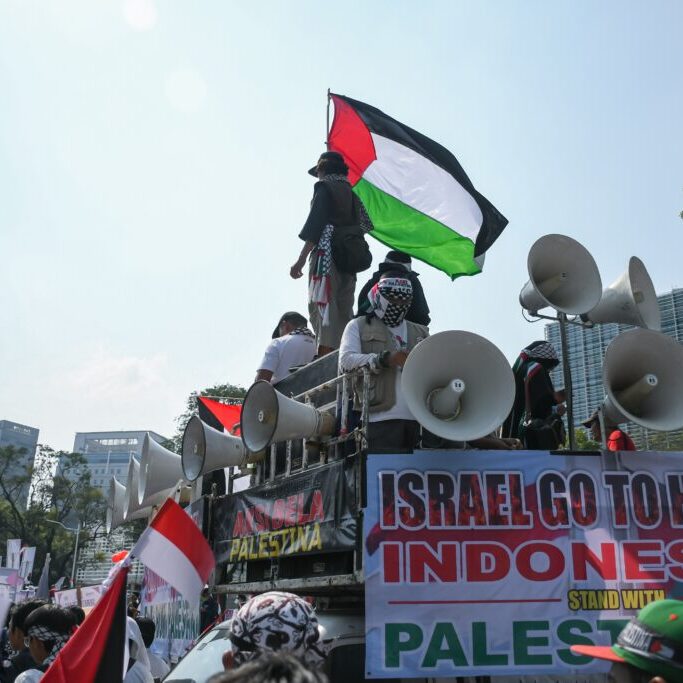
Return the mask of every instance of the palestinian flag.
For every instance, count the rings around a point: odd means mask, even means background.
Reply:
[[[124,566],[118,572],[111,585],[59,653],[54,661],[41,679],[42,683],[120,683],[124,677],[125,669],[127,621],[126,598],[126,584],[128,569]]]
[[[349,180],[355,193],[361,198],[374,225],[371,235],[391,248],[400,250],[446,273],[453,278],[463,275],[472,275],[480,273],[484,255],[509,222],[490,202],[477,191],[453,154],[437,143],[371,106],[344,96],[331,94],[335,112],[329,136],[329,150],[342,153],[349,168]]]
[[[204,397],[198,395],[198,413],[201,420],[207,424],[220,431],[226,430],[231,433],[234,426],[240,422],[241,416],[241,404],[224,404],[218,401]],[[233,434],[239,436],[241,433],[238,428]]]

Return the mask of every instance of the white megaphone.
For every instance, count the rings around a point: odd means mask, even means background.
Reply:
[[[154,497],[161,492],[165,492],[170,488],[175,488],[179,481],[183,479],[183,473],[180,456],[163,447],[147,433],[144,438],[140,462],[140,476],[138,484],[138,506],[145,507],[150,506]]]
[[[556,234],[549,234],[538,239],[532,246],[529,252],[527,262],[529,277],[518,298],[523,308],[534,314],[546,307],[551,307],[564,314],[582,314],[594,308],[600,299],[602,288],[601,279],[596,263],[588,250],[575,240],[567,236]]]
[[[228,467],[243,467],[250,463],[260,461],[264,456],[264,452],[250,453],[240,438],[217,430],[205,423],[197,416],[193,416],[188,422],[183,434],[182,445],[182,468],[186,479],[193,481],[209,472]]]
[[[603,366],[603,383],[607,394],[602,407],[607,422],[615,425],[628,420],[649,429],[666,431],[683,428],[683,346],[670,337],[659,332],[643,329],[633,329],[620,334],[611,342],[606,351]]]
[[[580,316],[584,322],[603,323],[616,323],[627,324],[659,331],[661,327],[661,316],[655,290],[650,277],[644,265],[640,259],[634,256],[629,259],[628,267],[624,273],[604,291],[598,305],[587,313]]]
[[[120,526],[123,522],[145,517],[149,513],[149,509],[141,509],[131,515],[126,519],[124,515],[124,509],[126,493],[125,486],[112,477],[110,481],[109,489],[107,497],[106,522],[105,528],[108,535],[111,531]]]
[[[142,509],[149,511],[151,507],[159,505],[172,495],[176,487],[175,485],[166,490],[159,492],[148,498],[145,506],[140,505],[139,500],[140,476],[140,466],[138,460],[133,457],[130,461],[127,476],[127,481],[124,502],[124,518],[127,522],[132,515]]]
[[[431,336],[418,344],[409,354],[402,372],[402,389],[409,408],[416,420],[429,431],[445,439],[457,441],[469,441],[489,435],[502,424],[512,408],[515,395],[515,383],[511,368],[502,352],[488,340],[474,333],[463,331],[446,331]]]
[[[250,387],[244,399],[241,416],[241,427],[242,439],[247,449],[253,452],[261,451],[273,443],[288,440],[332,435],[335,428],[335,419],[333,415],[319,410],[312,406],[286,397],[275,390],[269,382],[260,379]]]

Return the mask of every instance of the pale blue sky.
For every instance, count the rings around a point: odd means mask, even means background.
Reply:
[[[262,2],[47,1],[0,0],[0,290],[3,331],[0,347],[0,416],[41,428],[41,441],[71,449],[75,431],[148,428],[169,435],[190,391],[224,380],[248,386],[281,311],[306,308],[306,285],[287,276],[301,246],[296,236],[306,215],[313,181],[306,173],[324,147],[326,88],[372,104],[438,141],[455,153],[475,184],[509,219],[510,225],[489,253],[484,274],[455,281],[418,263],[433,316],[432,330],[465,329],[485,335],[512,360],[527,342],[543,336],[542,326],[524,322],[516,298],[526,279],[526,252],[540,235],[555,231],[577,238],[593,253],[606,285],[618,276],[634,253],[643,259],[659,292],[683,285],[680,211],[683,206],[683,3],[674,0],[633,2]],[[376,261],[387,249],[375,243]]]

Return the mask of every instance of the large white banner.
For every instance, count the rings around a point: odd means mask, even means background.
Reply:
[[[77,605],[83,608],[86,613],[95,606],[104,591],[104,587],[100,584],[90,586],[85,586],[74,589],[56,591],[53,598],[55,603],[62,607]]]
[[[67,589],[69,590],[56,591],[53,596],[54,602],[61,607],[79,606],[78,593],[78,589]]]
[[[369,456],[367,468],[368,503],[364,518],[366,594],[366,667],[369,677],[436,677],[484,675],[593,673],[607,671],[609,663],[570,653],[570,644],[611,644],[627,620],[649,601],[665,597],[683,598],[683,453],[628,453],[599,456],[557,456],[542,452],[425,451],[409,456]]]

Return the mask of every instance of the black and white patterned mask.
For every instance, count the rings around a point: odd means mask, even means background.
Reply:
[[[374,314],[389,327],[396,327],[403,321],[412,303],[412,285],[409,279],[405,278],[395,277],[391,278],[383,278],[371,288],[368,297]]]

